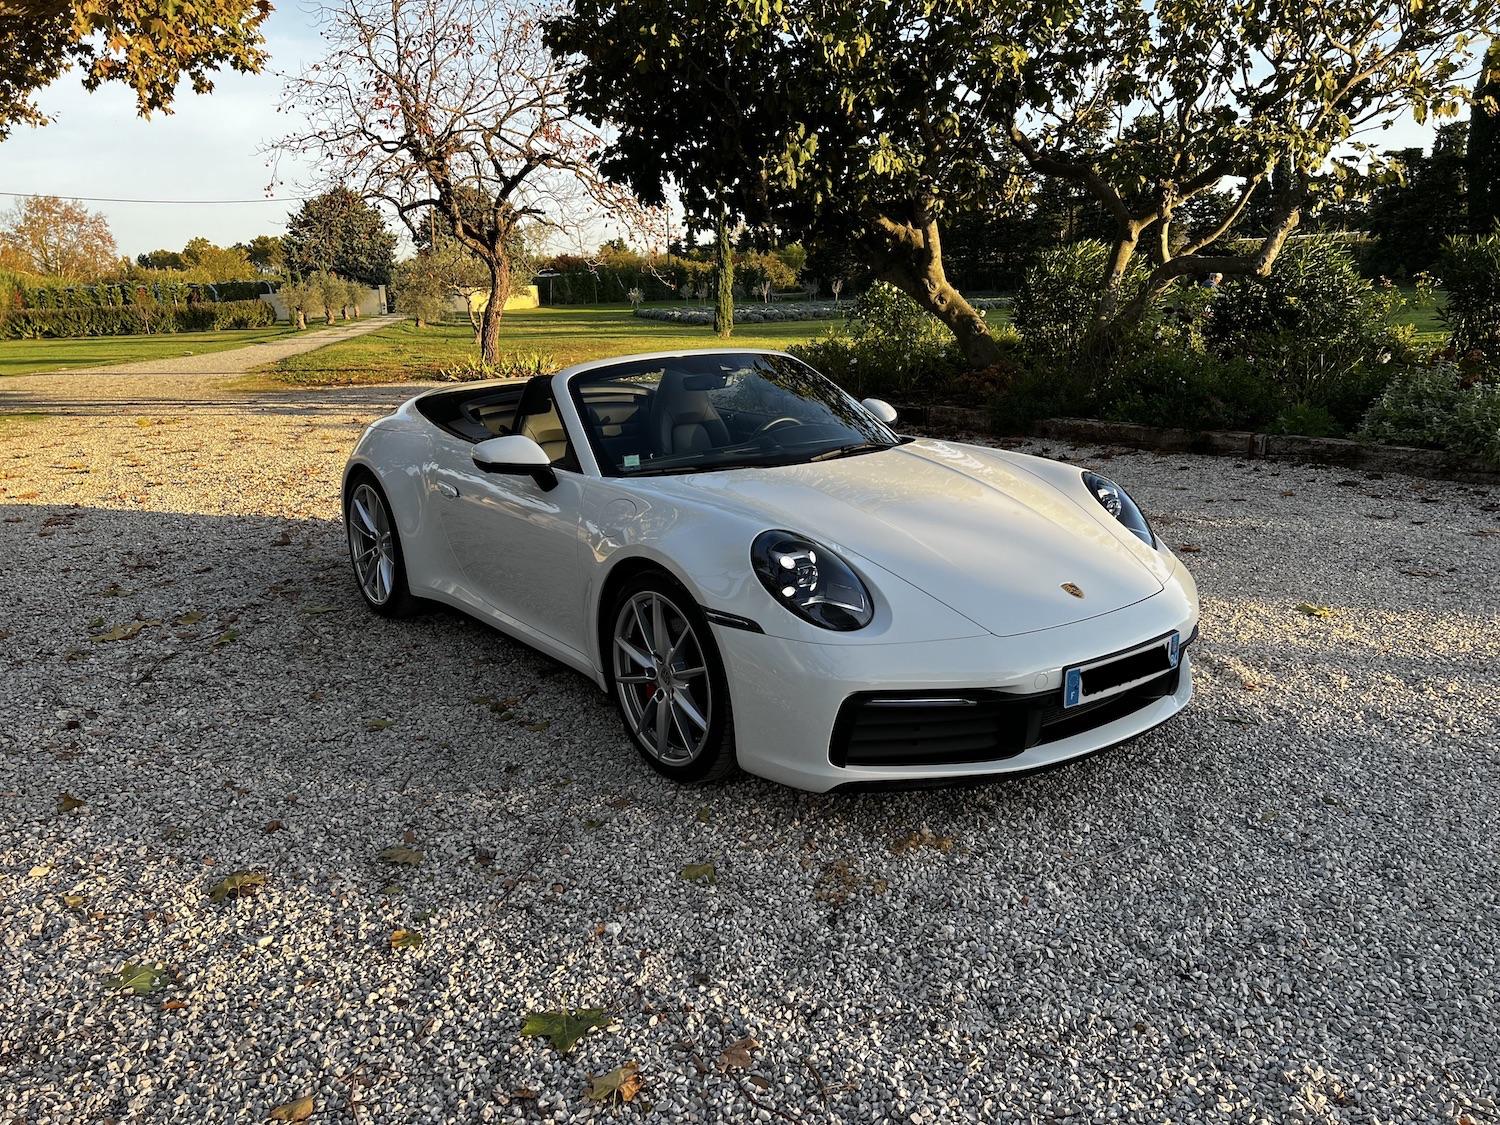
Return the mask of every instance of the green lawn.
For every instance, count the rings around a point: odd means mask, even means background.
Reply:
[[[261,370],[272,382],[302,386],[328,386],[432,379],[440,369],[473,359],[478,353],[468,322],[444,324],[419,330],[410,321],[280,361]],[[586,360],[640,352],[712,348],[724,345],[709,329],[636,318],[626,306],[555,306],[506,313],[501,328],[501,351],[508,353],[543,353],[559,367]],[[796,321],[736,327],[730,345],[777,349],[818,337],[839,321]]]
[[[205,354],[277,338],[293,331],[287,325],[267,328],[133,336],[94,337],[71,339],[15,340],[0,341],[0,376],[18,375],[176,357],[191,354]]]
[[[1408,323],[1414,325],[1419,335],[1427,339],[1428,343],[1437,343],[1446,340],[1448,333],[1446,326],[1438,319],[1444,298],[1440,292],[1429,302],[1421,302],[1414,286],[1400,286],[1401,293],[1406,302],[1406,307],[1399,311],[1393,319],[1398,324]]]

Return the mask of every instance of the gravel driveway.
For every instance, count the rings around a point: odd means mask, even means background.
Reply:
[[[749,779],[706,791],[671,787],[639,765],[606,701],[579,676],[452,612],[389,623],[364,611],[348,573],[336,502],[340,466],[362,425],[405,393],[401,388],[239,397],[124,378],[114,402],[93,410],[78,375],[0,398],[46,417],[0,423],[0,917],[0,1120],[33,1123],[262,1120],[277,1107],[315,1122],[557,1121],[605,1118],[729,1122],[1185,1121],[1496,1122],[1500,1084],[1500,507],[1487,490],[1325,469],[1052,447],[1125,481],[1193,566],[1205,593],[1198,698],[1184,717],[1135,743],[1032,779],[966,789],[813,797]],[[606,1022],[567,1053],[519,1032],[529,1011],[602,1008]],[[633,1061],[646,1084],[626,1108],[584,1098],[591,1079]],[[163,967],[144,996],[110,987],[126,963]],[[212,901],[214,887],[240,871],[265,875],[258,893]]]

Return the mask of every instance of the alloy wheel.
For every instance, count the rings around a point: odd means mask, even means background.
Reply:
[[[663,764],[681,766],[693,762],[705,749],[713,719],[713,693],[702,644],[691,620],[671,599],[656,590],[640,591],[621,604],[612,635],[613,667],[616,690],[629,725],[643,749]]]
[[[391,598],[395,572],[395,552],[389,514],[381,496],[369,482],[363,482],[355,488],[349,505],[347,523],[352,559],[357,578],[365,595],[374,605],[383,606]]]

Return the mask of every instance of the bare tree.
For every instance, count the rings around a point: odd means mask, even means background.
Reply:
[[[495,360],[501,316],[515,276],[522,224],[550,227],[597,222],[602,213],[634,224],[643,213],[628,194],[597,176],[592,158],[600,145],[596,133],[568,113],[565,74],[540,42],[542,8],[527,0],[332,0],[323,12],[328,54],[287,85],[282,109],[302,118],[306,126],[281,139],[277,150],[317,158],[331,182],[348,183],[367,198],[389,204],[419,242],[434,217],[487,268],[489,287],[477,332],[483,359]]]

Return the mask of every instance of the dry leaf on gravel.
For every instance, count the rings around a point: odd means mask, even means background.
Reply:
[[[720,1070],[741,1069],[747,1068],[752,1064],[754,1052],[761,1046],[752,1036],[745,1036],[727,1048],[718,1056],[717,1065]]]
[[[161,966],[150,966],[131,962],[125,964],[119,972],[107,980],[108,987],[117,990],[128,990],[139,996],[145,996],[159,987],[166,976],[165,969]]]
[[[195,610],[186,612],[174,619],[174,623],[178,625],[185,626],[196,624],[204,620],[205,615],[201,612]]]
[[[70,793],[65,791],[57,797],[57,806],[59,813],[65,814],[83,806],[86,802],[82,799],[74,796]]]
[[[698,864],[687,864],[680,870],[680,877],[689,882],[714,884],[717,880],[716,869],[714,863],[700,863]]]
[[[418,931],[402,929],[397,929],[392,932],[390,939],[390,945],[393,950],[420,948],[424,940],[423,935]]]
[[[604,1009],[564,1009],[559,1011],[532,1012],[527,1014],[520,1031],[521,1036],[547,1038],[559,1052],[566,1053],[589,1031],[604,1028],[609,1023]]]
[[[276,1106],[268,1113],[268,1119],[286,1123],[297,1123],[306,1121],[310,1118],[314,1110],[314,1102],[312,1096],[304,1096],[293,1101]]]
[[[379,853],[378,858],[388,863],[411,866],[419,865],[424,857],[424,853],[405,845],[394,845],[384,849]]]
[[[266,877],[264,873],[250,871],[234,872],[220,880],[210,891],[211,902],[218,903],[227,898],[243,898],[253,894],[266,883]]]
[[[141,621],[133,621],[121,624],[103,633],[91,636],[90,640],[95,643],[104,642],[111,642],[131,639],[141,632],[145,623]]]
[[[898,854],[922,848],[932,849],[944,853],[951,851],[955,842],[953,837],[938,835],[932,832],[930,828],[924,826],[920,829],[897,838],[890,846],[891,852]]]
[[[1335,616],[1336,611],[1330,607],[1306,602],[1298,604],[1296,608],[1298,612],[1311,617],[1325,619]]]
[[[626,1103],[635,1098],[644,1084],[637,1062],[631,1061],[598,1077],[590,1077],[588,1089],[584,1092],[587,1099],[594,1101]]]
[[[366,731],[375,732],[384,731],[392,726],[394,721],[390,719],[382,718],[366,720],[365,727]]]

